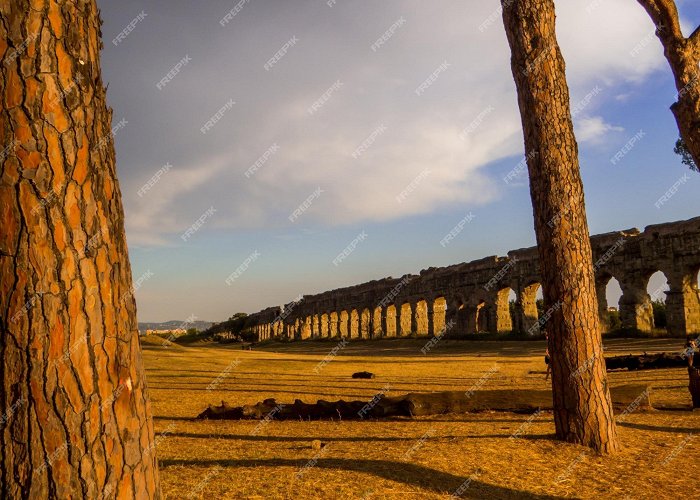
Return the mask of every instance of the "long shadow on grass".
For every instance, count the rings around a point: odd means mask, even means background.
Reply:
[[[628,422],[617,422],[620,426],[632,428],[640,430],[663,432],[672,433],[700,433],[700,427],[685,427],[655,426],[651,425]]]
[[[481,482],[477,479],[471,479],[411,463],[361,459],[356,460],[336,458],[319,458],[315,465],[318,469],[341,469],[354,472],[368,473],[382,478],[433,491],[439,493],[452,493],[459,489],[465,489],[461,498],[512,498],[535,499],[558,499],[563,497],[536,494]],[[194,467],[198,466],[211,467],[215,466],[226,467],[289,467],[300,469],[308,463],[308,459],[299,460],[291,459],[281,459],[203,460],[178,460],[160,460],[161,467],[179,466]]]
[[[168,437],[174,437],[211,440],[212,439],[250,441],[295,442],[306,442],[316,440],[324,442],[403,442],[401,441],[416,442],[421,436],[403,437],[379,436],[345,436],[341,437],[331,436],[322,437],[304,436],[296,436],[254,435],[248,434],[242,435],[220,434],[203,434],[183,432],[168,433]],[[441,436],[428,439],[425,441],[438,441],[448,439],[508,439],[512,434],[485,434],[483,435],[477,435]],[[554,439],[554,434],[528,434],[517,437],[526,440]]]

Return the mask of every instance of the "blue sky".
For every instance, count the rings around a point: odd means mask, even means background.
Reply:
[[[140,321],[162,321],[193,316],[205,320],[223,320],[238,311],[251,312],[310,293],[480,258],[535,244],[526,174],[507,184],[502,180],[523,158],[522,136],[506,41],[496,0],[473,4],[445,0],[436,5],[415,1],[388,1],[372,7],[356,0],[338,0],[332,7],[322,0],[290,2],[250,0],[227,23],[223,17],[240,3],[227,0],[205,2],[128,0],[100,3],[104,20],[103,74],[116,123],[125,118],[127,124],[115,132],[118,173],[125,205],[127,232],[134,279],[151,272],[136,293]],[[671,74],[649,19],[635,0],[572,1],[557,1],[559,34],[574,105],[589,100],[575,118],[590,230],[598,233],[700,216],[700,176],[684,167],[672,150],[678,132],[669,107],[676,97]],[[678,2],[686,33],[700,22],[700,5]],[[686,173],[689,178],[667,204],[656,209],[655,202]],[[640,130],[645,136],[615,165],[610,159]],[[363,231],[367,236],[339,266],[332,260]],[[468,213],[474,216],[452,242],[442,247],[440,242]],[[277,149],[249,176],[244,175],[273,144]],[[226,281],[247,259],[253,261],[228,285]],[[289,216],[307,200],[308,207],[292,222]],[[181,236],[200,220],[200,227],[184,240]],[[165,171],[144,191],[143,187],[167,164]],[[421,91],[418,87],[433,74],[435,80]],[[185,59],[178,73],[170,70]]]

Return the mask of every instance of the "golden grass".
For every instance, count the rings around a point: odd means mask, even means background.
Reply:
[[[654,386],[652,401],[668,410],[630,414],[617,427],[625,450],[612,457],[596,457],[581,447],[554,441],[552,415],[546,412],[536,416],[494,412],[384,421],[322,422],[190,421],[210,403],[247,404],[273,396],[280,402],[337,398],[369,400],[388,385],[390,396],[412,391],[468,390],[497,364],[499,370],[485,381],[483,388],[545,388],[542,342],[476,342],[442,341],[425,356],[420,351],[425,339],[353,342],[316,374],[313,370],[334,346],[336,342],[274,343],[246,352],[235,346],[166,349],[144,344],[144,357],[155,419],[162,486],[166,498],[303,498],[447,498],[462,486],[462,498],[677,498],[693,496],[700,452],[690,433],[700,433],[700,414],[691,410],[685,369],[610,373],[610,384],[648,383]],[[606,341],[606,354],[680,349],[679,340],[643,339],[627,340],[618,339]],[[372,380],[352,380],[350,374],[365,369],[378,375]],[[326,445],[320,450],[311,444],[316,439]],[[519,430],[520,438],[510,437]]]

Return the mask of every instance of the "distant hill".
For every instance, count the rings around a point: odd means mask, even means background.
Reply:
[[[195,328],[201,331],[205,330],[211,327],[213,323],[205,321],[194,321],[189,323],[185,323],[184,320],[174,320],[160,323],[144,322],[139,322],[138,325],[139,331],[143,333],[147,330],[172,330],[180,328],[188,329],[191,328]]]

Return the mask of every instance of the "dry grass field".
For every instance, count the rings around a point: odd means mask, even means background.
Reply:
[[[315,368],[337,344],[333,342],[271,343],[249,352],[235,346],[160,347],[144,342],[144,356],[155,421],[162,488],[167,498],[260,498],[301,499],[320,498],[405,499],[474,498],[697,498],[697,471],[700,464],[700,412],[691,412],[685,369],[610,373],[610,384],[646,383],[653,386],[652,401],[663,410],[629,413],[617,426],[625,451],[613,457],[597,457],[580,447],[554,441],[551,411],[532,416],[498,412],[450,415],[386,421],[320,422],[197,421],[191,419],[211,403],[248,404],[273,396],[280,402],[293,402],[296,397],[310,403],[318,399],[370,399],[382,389],[390,396],[415,391],[468,390],[481,379],[484,388],[544,388],[543,342],[478,342],[442,341],[425,356],[421,352],[425,339],[352,342],[316,373]],[[614,340],[605,341],[607,355],[680,350],[681,340]],[[375,380],[353,380],[350,374],[364,369],[376,373]],[[320,449],[312,444],[316,439],[325,444]]]

